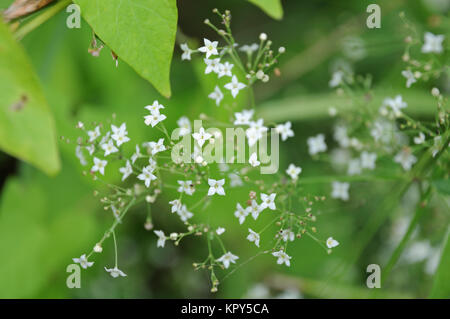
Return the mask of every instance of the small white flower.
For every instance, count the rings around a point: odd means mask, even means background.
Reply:
[[[375,169],[375,163],[377,158],[377,154],[375,153],[371,153],[364,151],[363,151],[360,156],[361,167],[364,168],[371,170]]]
[[[258,50],[259,46],[257,43],[254,43],[250,45],[244,45],[239,48],[239,50],[248,54],[249,55],[250,55]]]
[[[424,44],[421,49],[422,53],[441,53],[443,52],[443,48],[442,43],[444,40],[444,35],[435,35],[429,32],[426,32],[424,36]]]
[[[237,202],[236,210],[234,214],[239,220],[239,223],[242,225],[249,213],[246,209],[245,211],[244,208],[238,203]]]
[[[347,174],[351,176],[361,174],[362,171],[361,162],[359,158],[354,158],[356,159],[351,159],[348,163],[348,165]]]
[[[206,63],[205,74],[208,74],[212,72],[217,73],[219,73],[220,67],[220,58],[215,58],[217,59],[204,59],[205,65]]]
[[[246,87],[246,85],[242,83],[240,83],[235,75],[233,75],[231,82],[226,84],[225,85],[224,87],[229,90],[230,90],[233,97],[234,98],[236,97],[240,90],[241,90]]]
[[[171,210],[172,213],[179,212],[182,208],[182,204],[180,200],[178,199],[176,199],[171,201],[170,200],[169,204],[172,205]]]
[[[177,126],[178,125],[180,129],[179,132],[179,136],[184,136],[191,133],[191,124],[189,120],[186,116],[181,116],[177,122]]]
[[[336,108],[334,107],[329,107],[328,112],[328,113],[331,117],[335,117],[337,114],[338,113]]]
[[[239,175],[235,173],[229,173],[228,176],[230,180],[230,187],[236,187],[244,185]]]
[[[401,115],[401,111],[402,109],[407,107],[407,103],[404,101],[403,100],[401,95],[398,95],[394,98],[389,98],[385,99],[384,104],[385,104],[390,107],[393,111],[395,116],[397,116],[397,117]]]
[[[85,146],[86,150],[88,150],[89,155],[90,155],[92,156],[95,150],[95,146],[91,144],[92,145]]]
[[[73,258],[73,260],[75,263],[79,263],[80,265],[83,269],[87,269],[87,268],[92,266],[95,263],[93,262],[89,262],[85,254],[84,254],[77,258]]]
[[[191,196],[195,192],[195,188],[193,182],[190,180],[185,181],[179,180],[177,181],[179,185],[178,192],[183,193],[183,192]]]
[[[350,184],[348,183],[343,182],[343,183],[335,181],[335,182],[332,183],[332,192],[331,196],[332,198],[341,199],[345,201],[346,201],[349,199],[349,195],[348,191],[349,191]]]
[[[164,114],[160,114],[159,112],[157,113],[153,113],[149,115],[144,116],[144,122],[147,126],[151,125],[153,127],[157,125],[159,123],[166,119],[166,117]]]
[[[317,136],[308,138],[307,142],[309,149],[309,153],[310,155],[314,155],[320,152],[324,152],[327,150],[327,146],[325,143],[325,138],[324,134],[318,134]]]
[[[343,71],[338,70],[333,73],[332,76],[331,80],[329,82],[329,86],[332,88],[336,87],[343,83],[343,79],[344,75]]]
[[[122,175],[123,173],[122,181],[123,181],[129,176],[132,174],[133,170],[129,160],[127,160],[125,166],[120,168],[119,170]]]
[[[145,109],[149,110],[151,113],[152,114],[158,114],[160,113],[160,109],[164,109],[164,106],[161,104],[156,100],[155,100],[152,105],[149,105],[145,106]]]
[[[107,161],[105,160],[101,160],[96,157],[93,158],[94,164],[94,165],[91,169],[92,173],[93,172],[99,171],[100,173],[100,174],[104,175],[104,170],[107,164]]]
[[[212,179],[208,179],[208,183],[210,187],[208,191],[208,196],[211,196],[217,193],[219,195],[225,196],[225,191],[223,187],[223,186],[225,183],[225,179],[217,180]]]
[[[404,70],[401,72],[402,76],[406,78],[407,82],[406,83],[406,87],[409,88],[410,88],[413,83],[417,82],[416,78],[415,78],[414,74],[411,70],[407,69],[409,70]]]
[[[282,265],[283,263],[287,265],[289,268],[290,264],[290,261],[291,257],[287,255],[284,251],[280,250],[281,251],[273,252],[272,255],[278,258],[277,260],[277,264]]]
[[[260,165],[260,161],[258,161],[256,152],[252,153],[249,159],[249,162],[252,167],[256,167]]]
[[[218,41],[211,41],[205,38],[204,39],[204,46],[199,48],[198,51],[205,53],[206,53],[206,58],[208,58],[212,55],[218,55],[217,47],[218,43]]]
[[[216,231],[217,236],[218,235],[222,235],[225,231],[225,228],[221,227],[218,227]]]
[[[208,95],[209,98],[215,100],[216,105],[219,106],[224,96],[222,92],[218,86],[216,84],[216,86],[213,92]]]
[[[101,247],[100,243],[98,243],[94,246],[93,251],[97,253],[101,253],[103,250],[102,245]]]
[[[231,263],[235,263],[235,262],[239,257],[235,255],[234,255],[230,252],[228,252],[226,253],[218,259],[216,260],[219,262],[223,263],[223,264],[226,269],[229,268],[230,264]]]
[[[419,136],[414,137],[414,143],[417,144],[423,144],[425,141],[425,134],[421,132],[420,131]]]
[[[405,171],[409,171],[413,165],[417,162],[417,158],[412,154],[412,152],[410,148],[406,147],[407,148],[403,148],[394,158],[394,161],[397,163],[401,164],[401,165]]]
[[[300,174],[302,170],[301,167],[298,167],[291,163],[286,171],[286,172],[293,180],[297,180],[298,179],[298,175]]]
[[[261,211],[263,210],[260,205],[259,206],[255,200],[252,200],[251,205],[252,206],[247,207],[246,210],[247,215],[250,214],[251,214],[254,219],[256,220],[258,217]]]
[[[202,126],[199,130],[199,132],[195,133],[192,134],[193,138],[197,141],[198,144],[201,148],[204,144],[204,143],[212,137],[212,134],[206,132],[204,128]]]
[[[223,76],[227,76],[231,77],[232,76],[232,72],[231,71],[234,65],[229,63],[230,62],[224,62],[226,63],[222,64],[219,65],[218,76],[220,78]]]
[[[141,156],[139,145],[136,145],[136,152],[132,154],[134,155],[131,156],[131,162],[134,164],[137,159]]]
[[[105,157],[109,155],[110,154],[118,152],[118,148],[114,145],[113,140],[109,140],[108,142],[101,145],[101,148],[105,151],[104,155]]]
[[[285,229],[281,231],[280,235],[283,241],[285,242],[290,241],[294,241],[295,237],[294,231],[293,233],[290,229]]]
[[[130,141],[130,138],[127,137],[128,131],[127,133],[126,127],[126,123],[122,123],[120,127],[116,127],[115,125],[111,125],[111,129],[113,133],[111,136],[112,139],[116,141],[117,146],[121,146],[120,145],[129,141]]]
[[[275,127],[276,132],[281,135],[282,142],[283,141],[284,141],[289,137],[293,137],[294,135],[294,133],[291,128],[291,122],[289,121],[284,124],[280,124]]]
[[[248,142],[249,146],[253,146],[258,140],[262,138],[264,133],[268,132],[268,128],[264,126],[263,119],[258,119],[257,121],[253,121],[249,122],[250,127],[246,130],[246,135]]]
[[[339,242],[334,239],[332,238],[334,237],[330,237],[326,240],[326,244],[329,249],[330,247],[330,249],[335,247],[339,245]]]
[[[249,125],[250,123],[251,118],[253,117],[254,111],[255,110],[243,110],[242,112],[238,112],[234,113],[236,120],[234,121],[234,125]]]
[[[159,230],[155,230],[154,233],[158,236],[157,247],[163,247],[165,246],[165,242],[167,238],[164,233],[163,231]]]
[[[116,278],[120,276],[122,277],[126,277],[127,276],[124,272],[117,268],[117,265],[116,267],[108,269],[109,268],[104,267],[107,272],[114,278]]]
[[[276,193],[273,193],[269,195],[262,193],[260,195],[262,203],[260,205],[261,209],[270,208],[268,209],[275,210],[276,208],[275,201]]]
[[[247,240],[251,241],[249,242],[254,242],[257,247],[259,247],[260,237],[260,235],[249,228],[249,235],[247,236]]]
[[[153,173],[153,169],[154,170],[151,166],[147,166],[142,169],[142,173],[137,176],[138,179],[144,181],[145,185],[148,189],[149,185],[150,187],[151,181],[156,179],[156,177]]]
[[[189,212],[187,209],[186,205],[182,205],[181,209],[177,211],[177,213],[182,221],[185,222],[189,219],[193,217],[193,213]]]
[[[87,132],[87,133],[89,137],[89,142],[92,142],[97,139],[100,135],[100,127],[98,126],[96,126],[94,130],[90,131]]]
[[[180,44],[180,47],[183,52],[181,58],[183,60],[191,60],[191,56],[192,50],[188,47],[187,43],[182,43],[184,44]]]
[[[87,165],[87,162],[84,155],[82,151],[82,147],[79,145],[77,145],[76,148],[75,153],[76,157],[80,160],[80,164],[84,166]]]
[[[154,141],[148,143],[148,145],[151,151],[151,153],[153,156],[158,153],[166,150],[166,148],[164,144],[164,138],[161,138],[157,141],[159,142],[152,142]]]

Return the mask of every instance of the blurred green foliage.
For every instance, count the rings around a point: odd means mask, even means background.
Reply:
[[[56,124],[62,168],[58,176],[50,177],[21,161],[17,170],[10,172],[0,194],[0,297],[15,298],[116,297],[211,297],[207,272],[193,272],[192,262],[202,260],[208,252],[203,238],[189,238],[178,247],[156,248],[156,236],[144,229],[145,207],[134,207],[118,230],[120,267],[129,275],[126,279],[113,280],[102,268],[113,263],[113,245],[107,241],[102,255],[95,257],[95,266],[82,273],[82,288],[70,290],[65,286],[66,268],[72,259],[90,250],[113,220],[109,212],[105,212],[92,191],[108,191],[85,175],[74,154],[77,122],[105,122],[114,112],[119,122],[126,122],[130,137],[135,141],[151,140],[160,135],[143,124],[144,106],[157,99],[166,106],[167,127],[172,128],[182,114],[194,120],[202,113],[224,119],[225,113],[206,97],[214,85],[202,72],[200,63],[181,63],[179,49],[175,50],[171,71],[172,98],[164,98],[129,66],[121,61],[117,69],[106,47],[97,59],[87,53],[92,36],[90,26],[84,20],[81,29],[68,29],[65,24],[67,14],[62,12],[23,39],[22,43],[38,75]],[[348,36],[358,36],[365,44],[365,58],[352,62],[356,73],[373,74],[374,90],[373,108],[386,96],[402,93],[413,115],[427,118],[434,113],[428,86],[420,84],[407,91],[401,75],[404,31],[398,13],[403,10],[420,31],[448,32],[444,21],[440,24],[431,18],[438,12],[426,3],[434,1],[379,1],[382,8],[382,29],[370,30],[365,27],[366,1],[283,1],[283,20],[274,20],[247,2],[236,0],[206,1],[178,0],[179,29],[198,44],[203,37],[214,38],[213,34],[203,23],[204,18],[211,18],[213,7],[232,10],[234,31],[240,44],[255,42],[260,32],[267,32],[276,46],[286,46],[287,52],[280,62],[281,76],[256,88],[261,117],[276,121],[292,120],[296,137],[282,144],[280,170],[292,162],[302,165],[305,181],[305,192],[314,195],[329,195],[329,176],[335,172],[310,160],[306,147],[306,138],[319,132],[331,133],[332,123],[327,114],[328,107],[334,105],[351,107],[350,102],[337,98],[329,89],[330,65],[345,56],[340,42]],[[373,263],[384,265],[397,242],[391,237],[399,231],[396,225],[399,218],[411,216],[414,212],[407,197],[386,212],[386,218],[362,253],[349,263],[355,244],[365,235],[360,233],[372,216],[379,214],[379,204],[388,198],[391,181],[378,181],[352,183],[352,202],[346,203],[329,200],[319,209],[317,230],[322,237],[331,234],[341,242],[331,256],[307,236],[290,247],[294,263],[290,268],[276,266],[272,255],[263,255],[252,259],[221,283],[217,297],[244,297],[255,283],[266,283],[274,292],[295,286],[306,297],[347,298],[376,297],[428,297],[432,287],[434,297],[448,297],[450,282],[448,278],[448,245],[434,285],[433,276],[424,272],[425,260],[410,264],[400,261],[378,296],[366,288],[366,265]],[[224,239],[231,251],[239,251],[241,263],[256,255],[256,248],[243,242],[247,232],[246,227],[239,227],[233,214],[236,203],[242,201],[251,188],[245,187],[228,194],[227,199],[217,199],[210,208],[211,222],[226,228]],[[431,201],[427,216],[420,221],[418,239],[428,239],[433,247],[441,247],[449,226],[448,196],[438,195]],[[183,225],[169,213],[167,202],[175,195],[169,192],[158,201],[152,211],[156,229],[182,230]],[[282,11],[269,6],[272,1],[256,1],[275,18],[281,18]],[[436,84],[448,92],[448,80],[440,79]],[[256,225],[263,227],[271,217],[262,215]],[[316,176],[325,177],[325,183],[312,181]],[[120,175],[116,173],[107,177],[117,181]],[[393,172],[386,163],[387,175]],[[406,196],[414,197],[414,188]],[[337,277],[336,269],[344,269]]]

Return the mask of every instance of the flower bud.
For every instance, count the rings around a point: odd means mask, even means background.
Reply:
[[[259,39],[262,41],[263,41],[267,40],[267,34],[266,33],[262,33],[259,35]]]

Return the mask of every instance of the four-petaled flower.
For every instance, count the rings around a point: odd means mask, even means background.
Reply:
[[[233,97],[234,98],[236,97],[240,90],[246,87],[246,85],[242,83],[240,83],[235,75],[233,75],[231,82],[226,84],[225,85],[224,87],[229,90],[230,90]]]
[[[220,58],[215,58],[217,59],[204,59],[205,65],[206,63],[205,74],[208,74],[212,72],[217,73],[219,73],[220,65]]]
[[[202,127],[200,127],[199,132],[195,133],[192,134],[193,138],[197,141],[198,145],[201,147],[204,145],[205,141],[210,139],[212,136],[213,135],[204,131],[206,130]]]
[[[287,265],[289,268],[290,264],[290,261],[291,257],[287,255],[284,251],[280,250],[281,251],[273,252],[272,255],[278,258],[276,263],[282,265],[283,263]]]
[[[284,141],[289,137],[293,137],[294,135],[294,133],[292,129],[291,128],[291,122],[289,121],[284,124],[280,124],[275,127],[276,132],[281,135],[282,142],[283,141]]]
[[[444,40],[444,35],[434,35],[433,33],[427,32],[424,35],[424,44],[421,49],[422,53],[442,53],[443,49],[442,43]]]
[[[188,47],[187,43],[182,43],[184,44],[180,44],[180,47],[183,52],[181,58],[183,60],[191,60],[191,56],[192,50]]]
[[[257,219],[259,215],[262,210],[261,206],[257,204],[258,203],[254,200],[252,200],[251,205],[246,208],[246,210],[247,214],[251,214],[252,216],[255,220]]]
[[[213,92],[208,95],[209,98],[215,100],[216,105],[219,106],[224,96],[222,92],[218,86],[216,84],[216,86]]]
[[[375,169],[375,163],[377,158],[377,154],[375,153],[371,153],[364,151],[361,154],[360,163],[361,161],[361,166],[362,168],[366,168],[371,170]]]
[[[242,224],[245,220],[249,213],[249,212],[242,207],[239,203],[237,203],[236,210],[234,214],[239,220],[239,223]]]
[[[126,277],[127,275],[122,271],[115,266],[116,267],[112,268],[108,269],[109,268],[104,267],[107,272],[114,278],[116,278],[120,276],[122,277]]]
[[[234,113],[236,120],[234,121],[234,125],[249,125],[250,123],[251,118],[253,117],[254,111],[255,110],[243,110],[242,112],[238,112]]]
[[[261,209],[270,208],[268,209],[275,210],[276,208],[275,201],[276,193],[272,193],[269,195],[262,193],[261,194],[261,201],[262,201],[260,205]]]
[[[298,175],[300,174],[302,170],[301,167],[298,167],[291,163],[286,171],[286,172],[293,180],[297,180],[298,179]]]
[[[89,137],[89,142],[92,142],[100,136],[100,127],[98,126],[96,126],[94,130],[90,131],[87,132],[87,133]]]
[[[83,269],[87,269],[87,268],[92,266],[95,263],[93,262],[89,262],[85,254],[84,254],[77,258],[73,258],[73,260],[75,263],[79,263],[80,265]]]
[[[223,263],[223,264],[226,269],[229,268],[230,264],[231,263],[235,263],[235,262],[239,257],[235,255],[234,256],[231,252],[227,252],[219,258],[216,260],[219,262]]]
[[[96,172],[96,171],[100,172],[100,174],[104,175],[104,170],[107,164],[107,161],[105,160],[101,160],[96,157],[93,158],[94,164],[94,165],[91,169],[92,172]]]
[[[335,247],[339,245],[339,242],[334,239],[332,238],[334,237],[330,237],[326,240],[326,244],[329,249],[330,247],[330,249]]]
[[[128,131],[127,133],[126,127],[126,123],[122,123],[120,127],[114,126],[116,125],[111,125],[111,129],[113,133],[111,136],[112,139],[116,141],[117,146],[121,146],[120,145],[129,141],[130,141],[130,138],[127,137]]]
[[[137,177],[139,180],[143,180],[147,188],[150,186],[151,182],[151,181],[156,179],[156,176],[153,174],[154,168],[150,166],[147,166],[142,169],[142,173],[137,176]]]
[[[407,69],[409,70],[404,70],[401,72],[402,76],[406,78],[407,82],[406,83],[406,87],[409,88],[410,88],[413,83],[417,82],[416,78],[415,78],[414,74],[411,70]]]
[[[249,235],[247,236],[247,240],[251,241],[249,242],[254,242],[257,247],[259,247],[260,235],[249,228]]]
[[[129,176],[132,174],[133,170],[129,160],[127,160],[125,166],[120,168],[119,171],[123,174],[122,181],[123,181]]]
[[[178,184],[180,185],[178,189],[178,192],[183,193],[183,192],[187,194],[188,195],[193,195],[194,191],[195,193],[195,188],[193,182],[190,180],[185,181],[179,180],[178,179]]]
[[[208,192],[208,196],[211,196],[217,193],[219,195],[225,196],[225,191],[223,187],[223,186],[225,183],[225,179],[216,180],[212,179],[208,179],[209,188]]]
[[[256,167],[260,165],[260,161],[258,161],[256,152],[253,152],[250,157],[249,160],[249,162],[252,167]]]
[[[309,153],[310,155],[314,155],[318,153],[323,152],[327,150],[327,146],[325,143],[325,138],[324,134],[319,134],[311,138],[310,136],[307,141],[307,142],[309,149]]]
[[[218,41],[211,41],[205,38],[204,39],[204,46],[199,48],[198,47],[198,51],[205,53],[206,53],[206,58],[208,58],[212,55],[218,55],[217,47],[218,43]]]
[[[220,64],[219,66],[218,75],[219,78],[223,76],[227,76],[231,77],[232,76],[232,72],[231,71],[234,65],[229,63],[230,62],[225,62],[224,64]]]
[[[155,230],[154,233],[158,236],[157,247],[163,247],[165,246],[165,242],[167,238],[164,233],[163,231],[159,230]]]
[[[109,140],[108,142],[101,145],[101,148],[105,151],[104,156],[108,156],[110,154],[118,152],[118,148],[114,145],[112,140]]]
[[[334,181],[332,184],[332,192],[331,196],[332,198],[341,199],[345,201],[347,201],[349,198],[348,190],[349,190],[350,185],[349,183]]]
[[[153,141],[148,143],[148,147],[149,147],[153,156],[158,153],[166,150],[166,148],[164,144],[164,138],[161,138],[157,141],[159,142],[153,142]]]

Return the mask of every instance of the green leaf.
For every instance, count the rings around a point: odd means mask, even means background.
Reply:
[[[267,14],[271,17],[275,19],[280,20],[283,16],[283,9],[281,4],[281,0],[247,0],[250,2],[259,7]]]
[[[169,97],[171,93],[169,76],[171,63],[174,47],[177,24],[177,9],[175,0],[135,0],[131,1],[117,0],[74,0],[81,8],[81,13],[97,35],[124,61],[130,65],[137,73],[147,80],[164,96]]]
[[[10,154],[34,165],[49,174],[55,174],[60,169],[60,162],[57,147],[57,142],[54,121],[36,75],[28,58],[22,47],[15,41],[7,26],[0,21],[0,148]]]
[[[447,179],[438,179],[440,180],[435,180],[432,182],[435,187],[436,187],[437,191],[443,195],[450,195],[450,181]]]
[[[434,282],[432,288],[431,293],[429,297],[432,298],[443,298],[447,299],[450,298],[450,270],[449,272],[450,266],[450,239],[449,241],[450,228],[443,243],[442,252],[439,265],[436,273],[434,277]]]

